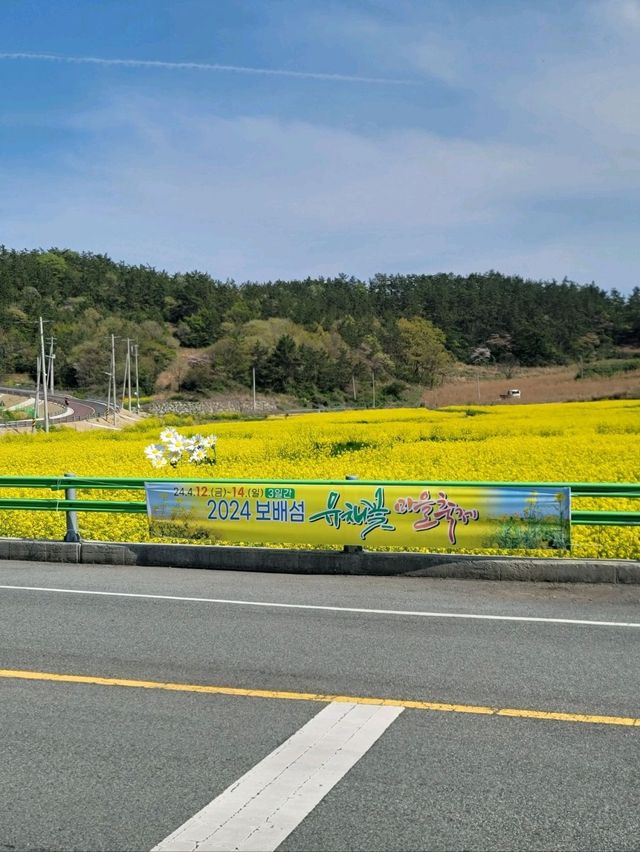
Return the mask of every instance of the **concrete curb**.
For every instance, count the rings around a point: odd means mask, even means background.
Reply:
[[[129,566],[146,566],[307,574],[432,577],[440,578],[564,582],[640,584],[640,560],[590,560],[479,556],[450,554],[396,553],[365,551],[351,552],[170,544],[87,542],[74,543],[15,539],[0,539],[0,559],[46,562],[59,562]]]

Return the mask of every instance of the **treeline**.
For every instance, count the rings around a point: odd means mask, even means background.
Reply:
[[[202,272],[171,275],[153,268],[116,263],[106,256],[62,250],[13,251],[0,246],[0,374],[35,373],[37,317],[47,320],[46,335],[55,337],[56,374],[59,385],[96,391],[106,385],[111,335],[138,341],[141,391],[152,393],[159,373],[175,361],[178,346],[201,349],[199,356],[178,378],[182,390],[208,390],[250,384],[255,370],[257,388],[308,396],[349,393],[354,381],[376,376],[389,393],[400,392],[404,381],[428,385],[438,384],[454,362],[496,362],[506,367],[548,365],[608,356],[623,346],[640,347],[640,287],[628,295],[567,281],[533,281],[494,272],[470,275],[377,275],[366,282],[348,276],[262,283],[219,281]]]

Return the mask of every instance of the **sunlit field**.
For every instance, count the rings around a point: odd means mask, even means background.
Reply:
[[[121,432],[77,432],[62,430],[46,435],[7,435],[0,439],[0,475],[61,475],[66,472],[89,476],[171,478],[190,477],[248,479],[341,479],[348,475],[375,480],[581,482],[640,482],[640,402],[633,400],[539,405],[458,407],[439,410],[413,409],[373,410],[274,417],[256,421],[222,421],[201,425],[180,425],[177,420],[146,420]],[[186,464],[154,470],[143,453],[167,423],[177,424],[183,434],[217,434],[217,466],[204,468]],[[575,527],[571,557],[640,558],[640,527]],[[81,533],[85,539],[117,541],[151,541],[145,515],[80,513]],[[65,534],[64,513],[5,511],[0,512],[1,536],[61,540]],[[575,508],[640,511],[640,500],[574,498]],[[124,499],[122,493],[85,491],[80,498]],[[3,491],[2,496],[51,497],[50,491]],[[143,500],[142,492],[128,492],[131,499]]]

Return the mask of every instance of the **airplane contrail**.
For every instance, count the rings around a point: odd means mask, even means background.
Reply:
[[[421,84],[417,81],[404,79],[302,71],[195,62],[178,62],[130,59],[108,59],[99,57],[59,55],[46,53],[0,52],[0,60],[29,60],[92,65],[152,68],[165,69],[228,72],[259,75],[270,75],[296,78],[369,84],[380,84],[408,86]]]

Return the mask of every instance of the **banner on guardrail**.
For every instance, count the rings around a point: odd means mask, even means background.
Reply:
[[[148,516],[152,535],[249,543],[282,543],[441,548],[570,549],[570,488],[547,488],[447,486],[393,483],[370,483],[355,481],[316,483],[217,481],[210,484],[168,481],[145,483]]]

